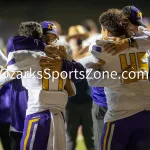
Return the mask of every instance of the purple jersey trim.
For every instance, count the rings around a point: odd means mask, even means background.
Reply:
[[[14,58],[10,60],[7,65],[10,66],[8,65],[12,65],[16,63],[15,59]]]
[[[92,50],[97,52],[101,52],[101,47],[97,45],[93,45],[92,48]]]

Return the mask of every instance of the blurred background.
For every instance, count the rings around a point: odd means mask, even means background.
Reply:
[[[20,1],[18,0],[11,1],[1,0],[0,3],[0,38],[1,36],[6,44],[8,37],[12,36],[12,35],[16,34],[17,30],[18,24],[23,21],[29,21],[33,20],[36,21],[51,20],[55,20],[59,22],[61,24],[62,28],[62,34],[67,34],[68,27],[72,25],[81,24],[83,20],[90,18],[92,18],[96,23],[98,26],[98,18],[101,13],[109,8],[121,8],[127,5],[134,5],[139,8],[140,8],[143,13],[143,16],[147,16],[146,17],[150,16],[150,0],[143,0],[145,1],[139,0],[91,0],[45,0],[41,1],[39,0],[35,1],[31,0]]]

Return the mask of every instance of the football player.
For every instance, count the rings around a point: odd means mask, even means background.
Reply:
[[[42,39],[46,44],[45,50],[44,50],[48,56],[52,57],[56,57],[57,56],[61,58],[63,62],[62,66],[62,70],[67,72],[67,74],[70,74],[71,80],[75,83],[80,82],[82,77],[82,75],[80,75],[80,71],[84,71],[84,76],[85,74],[85,70],[83,66],[78,62],[74,61],[67,51],[64,45],[59,45],[58,39],[59,40],[58,30],[57,25],[56,27],[54,23],[47,21],[42,21],[41,24],[43,31]],[[49,63],[51,62],[43,62],[46,64],[53,65]],[[74,73],[75,69],[78,72]],[[72,72],[71,74],[69,73]],[[46,58],[45,59],[46,61]]]
[[[133,24],[134,24],[130,30],[130,34],[133,35],[134,35],[131,40],[128,38],[124,39],[120,38],[112,38],[111,36],[111,39],[116,40],[114,43],[109,43],[105,45],[104,46],[104,50],[113,55],[117,54],[122,51],[129,47],[137,47],[138,49],[138,44],[141,48],[145,48],[145,46],[149,46],[150,43],[149,40],[145,40],[148,39],[149,39],[150,33],[149,35],[145,25],[142,20],[142,14],[140,10],[134,6],[127,6],[122,9],[122,10],[132,23]],[[103,98],[97,96],[98,94],[101,95],[103,94],[100,90],[101,87],[93,87],[93,96],[97,101],[95,102],[101,102],[101,106],[104,106],[105,103],[106,105],[106,101],[104,100],[102,101],[101,99]],[[101,107],[99,109],[99,113],[101,116],[105,113],[102,113],[105,107],[101,109]],[[99,49],[97,45],[93,46],[93,50]],[[101,131],[102,126],[103,125],[99,126],[99,130],[98,131]],[[105,37],[105,32],[102,32],[104,37]],[[101,120],[101,118],[100,118],[98,122],[98,124]],[[98,144],[96,145],[99,145],[99,141],[97,142]],[[97,133],[97,131],[95,132]]]
[[[72,61],[72,57],[68,54],[66,49],[65,46],[61,45],[58,44],[59,37],[58,33],[58,29],[55,25],[54,23],[47,21],[43,21],[45,22],[41,22],[41,24],[43,31],[42,39],[45,44],[46,42],[46,46],[45,51],[47,54],[47,55],[51,56],[56,54],[60,56],[62,59],[66,59],[70,61]]]
[[[95,56],[93,59],[90,55],[88,59],[90,58],[97,61],[97,58],[103,60],[104,62],[101,66],[101,72],[92,72],[91,76],[100,78],[94,79],[89,79],[89,84],[92,86],[103,86],[105,90],[106,94],[108,109],[104,119],[105,125],[103,130],[103,134],[101,140],[101,149],[104,150],[111,149],[109,150],[124,149],[132,149],[146,150],[150,148],[149,141],[150,137],[149,128],[150,124],[149,120],[150,114],[150,105],[149,94],[150,86],[147,79],[148,65],[147,53],[148,49],[144,49],[130,48],[126,51],[124,51],[114,56],[109,55],[108,53],[104,52],[103,46],[108,43],[104,40],[97,40],[96,43],[100,46],[96,50],[92,52]],[[112,36],[117,37],[124,39],[126,38],[130,38],[131,34],[129,28],[134,26],[123,13],[123,12],[117,9],[110,9],[102,14],[99,19],[103,30],[108,38]],[[109,76],[113,70],[117,73],[115,78]],[[142,74],[142,77],[137,75],[139,71],[143,71],[147,74]],[[108,74],[104,74],[103,75],[104,71],[108,71]],[[109,42],[114,42],[110,40]],[[94,46],[91,47],[94,49]]]
[[[69,93],[73,87],[72,93],[74,94],[74,88],[72,83],[70,83],[69,91],[67,92],[65,87],[66,83],[71,81],[64,80],[59,78],[53,82],[52,78],[46,76],[45,69],[52,70],[48,73],[52,74],[53,66],[45,66],[44,61],[40,67],[39,62],[43,60],[41,60],[41,56],[47,57],[43,51],[45,46],[41,40],[33,38],[32,34],[28,37],[22,36],[15,36],[9,39],[10,47],[17,51],[9,53],[8,57],[8,61],[7,68],[9,72],[24,71],[24,78],[22,78],[22,82],[24,86],[28,91],[28,107],[26,113],[26,117],[24,129],[23,136],[20,149],[41,149],[41,144],[44,149],[60,149],[65,149],[64,120],[62,114],[64,110]],[[30,22],[28,23],[23,23],[19,30],[20,34],[25,35],[23,32],[25,30],[31,30],[29,26]],[[55,63],[61,64],[62,60],[55,56]],[[41,71],[37,76],[37,74],[30,77],[30,73],[32,73],[35,71]],[[40,27],[38,24],[39,28],[39,32],[35,33],[33,29],[32,30],[33,32],[30,31],[30,33],[36,34],[40,34]],[[61,72],[61,67],[56,67],[55,71]],[[50,61],[54,63],[54,59],[46,57]],[[31,67],[32,72],[25,72],[30,70]],[[43,76],[43,78],[40,77]]]
[[[142,13],[139,9],[134,6],[127,6],[122,9],[123,13],[127,16],[130,21],[134,26],[130,26],[128,30],[130,30],[130,34],[133,36],[130,38],[124,38],[126,39],[112,37],[111,39],[112,39],[116,42],[112,43],[109,43],[104,46],[105,51],[112,54],[113,55],[115,55],[131,47],[142,49],[146,49],[150,47],[150,31],[147,30],[145,25],[142,19]]]

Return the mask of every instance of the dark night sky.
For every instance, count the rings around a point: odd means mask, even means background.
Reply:
[[[118,0],[93,0],[89,1],[83,0],[69,0],[71,1],[65,0],[55,0],[37,1],[31,1],[31,0],[16,2],[18,1],[12,1],[10,2],[2,0],[0,2],[0,36],[5,38],[5,42],[9,36],[11,36],[17,32],[17,28],[19,23],[22,21],[29,21],[33,20],[35,21],[52,20],[56,20],[61,24],[64,31],[67,31],[67,28],[71,25],[80,24],[84,19],[91,18],[95,20],[98,25],[98,18],[101,13],[109,8],[121,8],[127,5],[134,5],[140,9],[143,13],[143,16],[150,16],[150,0]]]

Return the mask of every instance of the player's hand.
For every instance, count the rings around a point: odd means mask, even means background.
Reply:
[[[114,40],[114,43],[111,43],[104,45],[104,51],[105,51],[110,54],[115,55],[123,51],[124,51],[129,48],[129,44],[128,39],[113,38],[110,39]]]
[[[54,71],[61,72],[62,68],[63,61],[62,60],[60,57],[61,56],[56,56],[55,59],[55,61],[51,61],[49,64],[50,66],[49,67],[52,73]]]
[[[97,63],[88,63],[86,64],[86,68],[91,68],[95,70],[101,70],[101,67],[105,65],[106,62],[104,60],[100,59]]]
[[[78,61],[78,60],[83,58],[84,57],[88,56],[92,53],[89,51],[89,46],[87,46],[83,48],[78,51],[77,49],[76,53],[73,53],[73,56],[74,60]]]
[[[55,46],[49,45],[47,46],[46,46],[45,50],[44,50],[47,56],[51,57],[52,54],[56,54],[57,55],[61,57],[59,58],[66,59],[67,58],[67,54],[66,49],[65,47],[60,45],[59,46]]]
[[[51,72],[56,71],[61,72],[62,68],[62,64],[63,62],[61,58],[59,58],[61,57],[55,54],[53,54],[52,57],[41,57],[40,64],[42,67],[46,67],[50,69]]]
[[[52,61],[54,61],[54,58],[52,57],[42,56],[40,59],[40,66],[49,66],[49,63]]]

